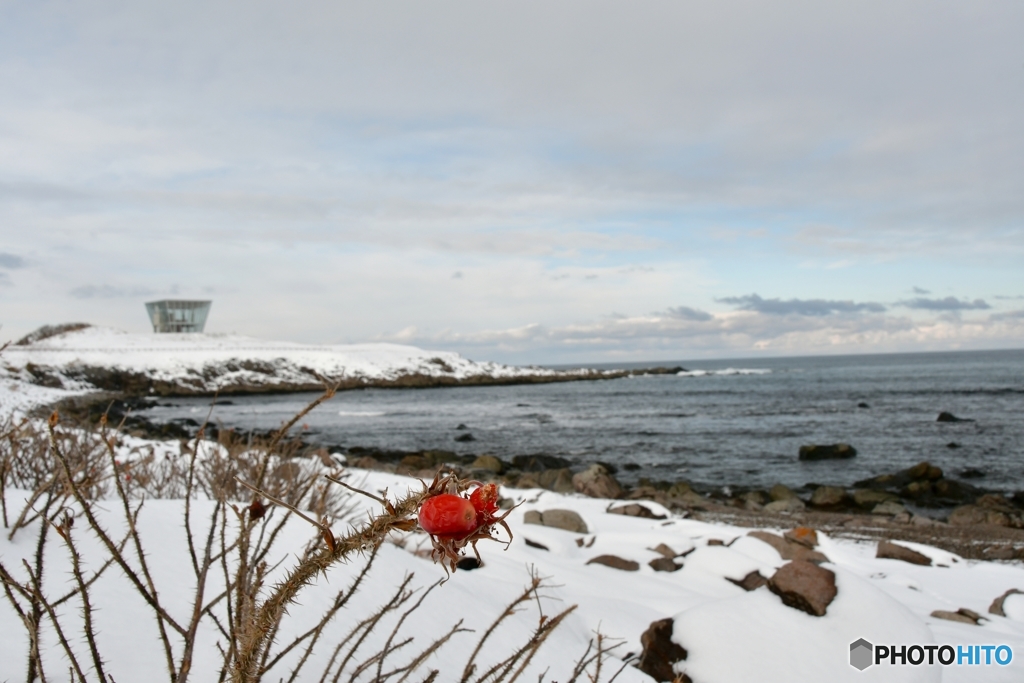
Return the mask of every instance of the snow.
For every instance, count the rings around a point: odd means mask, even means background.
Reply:
[[[458,572],[431,593],[405,624],[417,641],[426,643],[460,619],[477,633],[459,633],[428,665],[442,670],[441,681],[457,678],[477,637],[527,582],[529,566],[550,579],[544,610],[550,616],[571,605],[579,606],[541,649],[523,680],[534,680],[547,668],[546,680],[564,680],[596,631],[625,641],[617,654],[640,653],[640,636],[653,620],[675,618],[674,637],[690,654],[679,666],[697,682],[823,680],[951,681],[1021,681],[1024,642],[1024,594],[1007,597],[1005,618],[986,613],[990,602],[1009,588],[1024,588],[1024,570],[1019,563],[972,562],[928,546],[912,546],[947,565],[925,567],[874,557],[875,544],[819,536],[821,549],[831,561],[823,566],[835,572],[838,595],[821,618],[788,607],[764,586],[749,593],[726,580],[757,570],[767,577],[784,562],[771,546],[746,535],[748,529],[679,518],[654,520],[607,513],[609,501],[543,491],[503,489],[502,494],[522,503],[507,518],[515,537],[506,551],[500,544],[481,542],[483,568]],[[148,680],[162,677],[163,659],[148,610],[121,575],[111,571],[98,582],[94,591],[100,642],[115,680]],[[194,581],[187,555],[180,500],[149,500],[138,521],[162,596],[174,614],[186,615]],[[412,585],[421,589],[445,577],[443,569],[422,556],[430,543],[422,534],[409,534],[385,546],[367,585],[326,631],[323,643],[337,642],[350,625],[382,603],[409,572],[414,574]],[[861,673],[848,665],[849,644],[860,637],[877,644],[1008,644],[1016,655],[1010,667],[875,666]],[[332,568],[291,609],[279,643],[304,630],[362,565],[357,561]],[[537,617],[527,610],[510,621],[485,651],[485,659],[494,662],[527,637]],[[575,509],[589,525],[587,535],[522,522],[526,510]],[[397,496],[421,486],[419,481],[387,473],[354,471],[363,489]],[[316,533],[304,522],[294,519],[287,527],[274,561],[285,560],[271,576],[269,584]],[[71,580],[66,550],[55,542],[48,550],[45,585],[52,595],[69,588]],[[203,623],[204,646],[196,653],[195,681],[213,680],[219,664],[214,627]],[[22,653],[27,638],[16,616],[5,602],[0,609],[0,639],[8,653]],[[21,530],[13,540],[0,539],[0,558],[9,568],[32,556],[34,534]],[[647,563],[660,555],[651,549],[662,543],[687,556],[676,559],[684,567],[675,573],[655,572]],[[931,618],[934,609],[955,611],[963,606],[987,616],[979,627]],[[585,562],[606,552],[640,563],[640,571],[628,572]],[[0,681],[23,676],[24,660],[21,655],[0,657]],[[75,527],[87,566],[97,566],[100,555],[96,540]],[[46,659],[59,671],[62,654],[49,634]],[[192,520],[198,530],[212,503],[196,501]],[[648,676],[628,665],[617,681],[648,681]],[[117,504],[101,505],[105,523],[117,527]],[[376,504],[360,497],[355,503],[370,512]],[[325,646],[314,657],[322,663],[330,648]],[[126,439],[121,448],[139,448],[142,444]],[[69,605],[64,613],[71,619],[78,609]],[[548,547],[546,551],[526,544],[526,540]],[[715,539],[730,545],[707,545]]]

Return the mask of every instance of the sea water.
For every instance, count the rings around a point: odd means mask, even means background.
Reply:
[[[1024,491],[1024,350],[644,363],[636,367],[682,365],[687,371],[681,374],[640,376],[611,380],[505,386],[420,389],[369,389],[344,392],[311,412],[294,431],[308,441],[342,449],[359,446],[402,450],[446,449],[462,454],[492,454],[507,460],[515,455],[541,453],[559,456],[578,466],[597,460],[617,466],[619,479],[631,484],[641,478],[690,481],[716,487],[767,487],[780,482],[795,488],[813,482],[847,486],[860,479],[904,468],[926,459],[948,474],[991,490]],[[315,397],[315,393],[222,397],[213,408],[212,420],[230,428],[267,430],[280,426]],[[189,417],[201,421],[210,409],[209,398],[161,399],[145,415],[158,422]],[[851,443],[858,455],[848,460],[802,462],[797,459],[801,444]],[[971,421],[936,422],[941,410]],[[474,440],[456,441],[470,433]]]

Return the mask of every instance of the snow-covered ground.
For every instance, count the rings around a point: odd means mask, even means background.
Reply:
[[[786,606],[764,586],[749,593],[730,582],[758,569],[766,577],[786,562],[768,544],[747,535],[747,529],[672,517],[660,520],[609,514],[609,501],[537,490],[503,490],[502,494],[522,503],[507,518],[515,537],[507,549],[496,543],[481,542],[482,568],[458,572],[430,594],[404,627],[422,646],[460,619],[477,633],[459,633],[427,663],[441,671],[440,681],[457,680],[479,634],[528,581],[530,567],[550,580],[542,607],[549,616],[575,603],[578,607],[542,647],[523,680],[564,680],[596,631],[625,641],[616,654],[640,653],[640,636],[655,619],[675,618],[675,638],[690,654],[678,667],[699,683],[746,681],[1019,681],[1024,679],[1024,594],[1006,601],[1007,618],[986,613],[993,599],[1012,588],[1024,589],[1024,568],[1019,564],[967,561],[935,548],[906,544],[933,558],[933,567],[875,558],[875,544],[820,537],[818,549],[830,559],[824,566],[835,573],[838,594],[822,618]],[[144,604],[117,571],[110,571],[93,589],[100,643],[109,671],[117,681],[158,680],[165,674],[155,626]],[[326,662],[332,644],[388,597],[407,573],[415,573],[411,586],[425,587],[446,576],[442,568],[423,556],[430,546],[423,534],[407,534],[386,545],[367,583],[346,610],[330,624],[315,659]],[[182,500],[147,501],[139,522],[161,596],[182,618],[189,612],[193,582],[182,524]],[[1008,666],[873,666],[862,673],[849,665],[849,646],[860,637],[876,644],[1009,645],[1015,658]],[[300,597],[278,639],[280,643],[307,627],[360,567],[360,562],[335,567]],[[5,603],[0,606],[0,681],[23,678],[26,635],[15,613]],[[513,618],[484,651],[484,663],[497,661],[525,639],[537,621],[534,607]],[[523,522],[528,510],[572,509],[585,520],[587,534]],[[213,680],[220,661],[213,624],[203,623],[203,644],[195,658],[194,680]],[[45,586],[54,595],[72,587],[66,550],[55,542],[49,550]],[[274,574],[279,575],[316,531],[297,519],[287,527],[274,561],[285,560]],[[364,490],[400,495],[420,482],[395,475],[352,470]],[[0,539],[0,559],[10,568],[34,553],[33,532],[20,531],[13,540]],[[682,555],[678,572],[656,572],[647,563],[661,555],[652,549],[662,543]],[[977,626],[930,617],[932,611],[967,608],[987,617]],[[87,567],[99,565],[98,546],[83,526],[76,529]],[[638,571],[624,571],[586,562],[606,553],[639,563]],[[54,671],[60,670],[61,654],[50,633],[46,656]],[[650,681],[646,675],[628,665],[617,681]],[[201,520],[212,504],[202,500],[194,506],[193,520]],[[105,506],[106,523],[116,526],[117,505]],[[356,503],[371,511],[377,503],[359,497]],[[68,604],[63,612],[73,618],[78,607]],[[609,674],[619,667],[614,658],[604,669]],[[653,503],[646,503],[654,512],[668,514]],[[75,641],[85,651],[78,632]]]
[[[104,382],[121,385],[130,384],[137,391],[148,387],[159,392],[210,393],[221,391],[318,389],[322,379],[350,386],[401,382],[405,377],[429,381],[514,380],[518,378],[572,375],[543,368],[511,366],[492,362],[475,362],[452,352],[426,350],[410,346],[380,343],[314,346],[288,342],[270,341],[235,335],[179,334],[134,334],[103,327],[87,327],[24,345],[10,345],[0,356],[0,404],[0,411],[6,412],[103,387]]]

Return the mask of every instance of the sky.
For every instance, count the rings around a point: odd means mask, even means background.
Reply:
[[[0,341],[15,340],[42,325],[81,321],[137,332],[151,331],[143,302],[163,298],[211,299],[207,331],[312,343],[399,342],[510,363],[575,363],[1024,347],[1024,5],[1018,2],[874,1],[851,3],[714,1],[296,2],[67,2],[0,0]]]

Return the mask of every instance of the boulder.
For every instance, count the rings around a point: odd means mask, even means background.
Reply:
[[[578,492],[588,496],[596,498],[615,499],[621,497],[624,493],[623,489],[617,480],[609,474],[603,466],[595,463],[591,465],[585,470],[576,474],[572,478],[573,487]]]
[[[834,573],[813,563],[801,560],[795,560],[780,567],[769,580],[767,585],[771,591],[780,597],[787,606],[801,610],[813,616],[825,616],[828,606],[837,595]]]
[[[652,560],[647,564],[656,571],[663,572],[673,572],[682,568],[682,565],[676,563],[671,559],[667,557],[659,557]]]
[[[769,496],[772,502],[781,500],[798,498],[798,496],[788,487],[782,484],[775,484],[769,491]]]
[[[534,475],[540,487],[549,490],[560,493],[569,493],[573,491],[574,487],[572,479],[572,472],[567,468],[560,468],[542,471]]]
[[[989,613],[999,616],[1005,617],[1007,616],[1004,610],[1004,602],[1009,596],[1017,594],[1024,594],[1024,592],[1015,588],[1011,588],[995,599],[989,609]]]
[[[529,510],[525,512],[523,518],[524,524],[536,524],[561,529],[575,533],[588,533],[588,527],[580,515],[576,511],[561,509],[554,509],[541,512],[536,510]]]
[[[818,544],[818,539],[816,531],[812,528],[803,526],[798,526],[791,530],[784,532],[783,537],[786,541],[799,544],[811,549],[815,548]]]
[[[477,439],[470,433],[466,432],[466,433],[461,434],[453,439],[457,442],[471,442]]]
[[[500,459],[492,455],[484,454],[477,457],[470,465],[470,469],[476,469],[489,471],[495,474],[500,474],[504,470],[504,466]]]
[[[571,463],[563,458],[542,454],[534,454],[532,455],[518,455],[513,457],[511,463],[513,468],[526,472],[538,472],[548,469],[557,469],[569,467]]]
[[[788,499],[776,500],[764,506],[764,511],[772,513],[790,513],[803,511],[806,506],[799,498],[790,498]]]
[[[877,505],[884,502],[893,501],[899,502],[899,497],[889,492],[869,489],[857,489],[853,491],[854,502],[859,506],[866,509],[872,509]]]
[[[842,487],[830,486],[818,486],[812,494],[810,501],[811,506],[819,508],[834,509],[843,505],[848,500],[847,492]]]
[[[973,419],[960,418],[947,411],[941,411],[938,416],[936,422],[973,422]]]
[[[929,480],[934,481],[943,478],[943,472],[941,468],[933,465],[926,461],[923,461],[905,470],[906,474],[913,480]]]
[[[973,504],[958,506],[949,514],[948,523],[956,526],[989,525],[1017,528],[1024,528],[1024,521],[1018,513]]]
[[[639,571],[639,564],[635,561],[626,559],[610,554],[604,554],[593,558],[587,561],[586,565],[595,564],[599,564],[624,571]]]
[[[649,549],[669,559],[676,558],[679,554],[675,550],[664,543],[660,543],[659,545],[653,548]]]
[[[656,681],[661,682],[672,682],[681,680],[674,670],[675,663],[686,659],[689,653],[672,639],[674,623],[671,617],[650,623],[649,627],[641,636],[642,651],[637,662],[637,667]],[[689,681],[688,677],[683,675],[682,680]]]
[[[769,580],[762,575],[756,570],[749,573],[741,579],[736,579],[725,577],[727,580],[749,592],[767,584]]]
[[[607,513],[658,520],[666,519],[665,514],[657,514],[652,511],[646,506],[633,503],[610,508]]]
[[[857,453],[856,449],[850,445],[845,443],[836,443],[838,444],[820,445],[805,445],[800,447],[798,458],[802,461],[813,461],[837,459],[846,459],[855,457]]]
[[[933,611],[930,616],[941,619],[973,625],[979,625],[979,622],[982,617],[976,613],[965,608],[961,608],[955,612],[940,610]]]
[[[905,506],[901,503],[897,501],[885,501],[878,504],[871,510],[871,514],[875,515],[892,516],[901,515],[907,513]]]
[[[540,543],[532,540],[528,538],[524,537],[524,541],[527,546],[542,550],[547,551],[550,549],[545,545]]]
[[[821,552],[813,550],[802,544],[790,541],[783,537],[764,531],[756,530],[748,533],[748,535],[772,546],[784,560],[802,560],[812,562],[827,562],[828,558]]]
[[[931,566],[932,560],[927,556],[904,546],[898,545],[887,540],[883,540],[878,543],[876,554],[876,558],[898,560],[914,564],[925,566]]]

